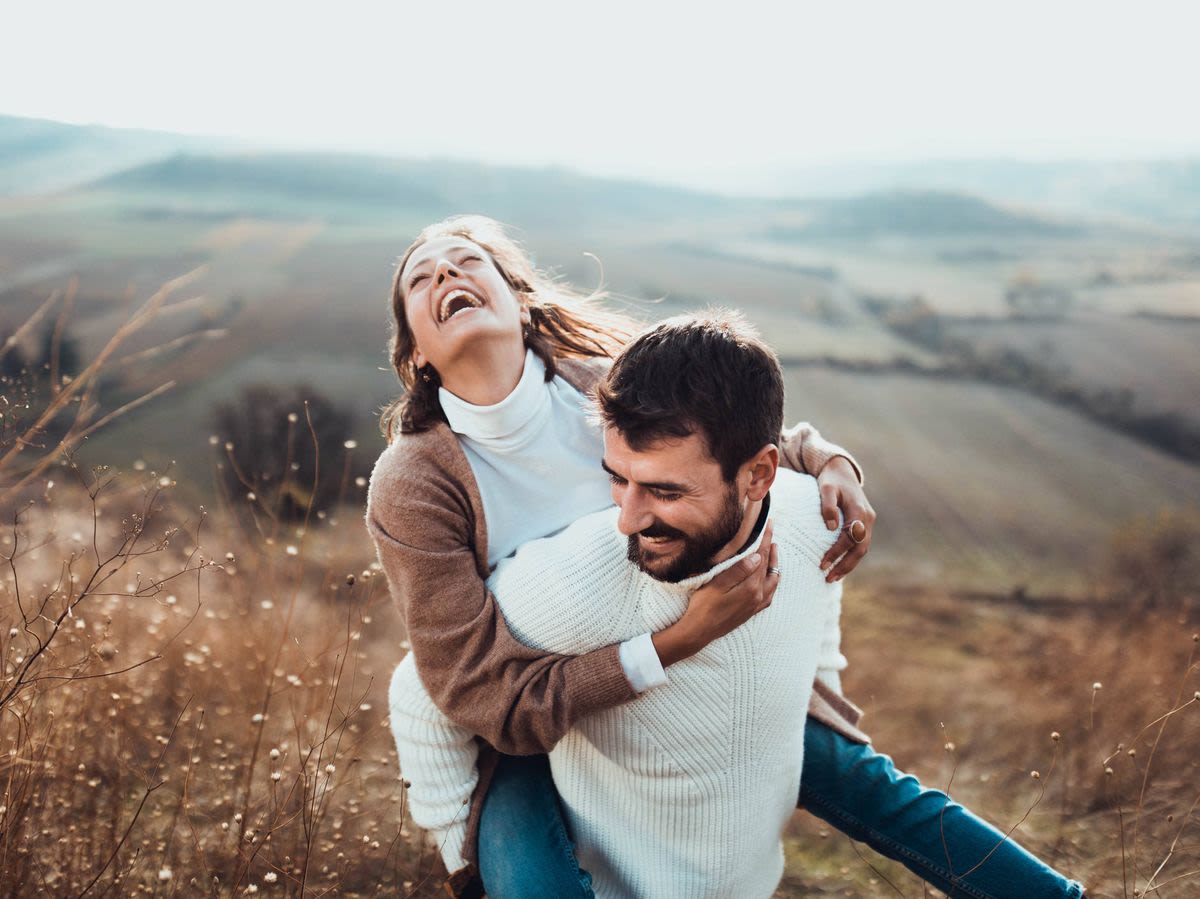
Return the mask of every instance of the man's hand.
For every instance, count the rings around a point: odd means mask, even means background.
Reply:
[[[855,568],[868,551],[872,536],[876,515],[867,499],[853,467],[846,458],[839,456],[830,460],[822,469],[818,477],[823,517],[829,530],[838,528],[838,508],[842,510],[845,525],[839,537],[823,558],[820,565],[822,571],[826,571],[826,582],[831,583],[839,580]]]
[[[678,621],[651,637],[663,667],[695,654],[710,643],[734,630],[754,615],[770,606],[780,579],[778,572],[778,549],[772,541],[773,525],[768,521],[758,550],[720,574],[692,594],[687,610]]]

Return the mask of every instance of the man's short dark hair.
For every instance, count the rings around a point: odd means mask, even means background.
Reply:
[[[666,438],[681,438],[696,433],[702,434],[712,458],[719,463],[726,482],[733,480],[739,468],[767,444],[778,443],[782,431],[784,389],[779,360],[739,313],[719,310],[702,315],[679,316],[665,321],[638,335],[620,354],[596,392],[603,424],[614,427],[635,451]]]

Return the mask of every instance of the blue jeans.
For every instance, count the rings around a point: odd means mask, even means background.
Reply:
[[[1081,885],[1055,872],[1002,833],[952,801],[944,793],[922,787],[917,780],[896,770],[891,759],[866,745],[856,744],[811,718],[807,720],[800,802],[805,809],[884,855],[902,863],[915,874],[952,897],[972,899],[1076,899],[1083,894]],[[593,897],[590,876],[579,868],[546,757],[502,757],[481,813],[478,859],[483,883],[491,899],[527,899],[541,897]]]

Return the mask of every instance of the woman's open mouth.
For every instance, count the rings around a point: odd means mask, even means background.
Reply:
[[[439,309],[438,321],[441,325],[455,316],[466,311],[482,307],[484,305],[482,299],[463,289],[456,289],[447,293],[442,299]]]

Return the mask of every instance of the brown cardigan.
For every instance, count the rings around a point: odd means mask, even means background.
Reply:
[[[464,857],[474,861],[480,808],[499,752],[522,755],[548,752],[581,717],[630,701],[636,696],[624,673],[615,644],[578,656],[547,654],[523,645],[512,636],[485,581],[489,574],[486,525],[478,485],[456,436],[445,422],[440,422],[424,432],[400,434],[382,453],[371,476],[365,520],[407,630],[421,680],[438,707],[454,721],[480,737],[479,780],[472,802]],[[835,455],[844,455],[861,471],[847,452],[826,441],[806,423],[785,439],[781,454],[785,466],[816,473]],[[808,713],[857,742],[869,740],[856,726],[861,713],[853,704],[817,680]],[[558,374],[582,392],[589,393],[607,369],[608,360],[560,360]]]

